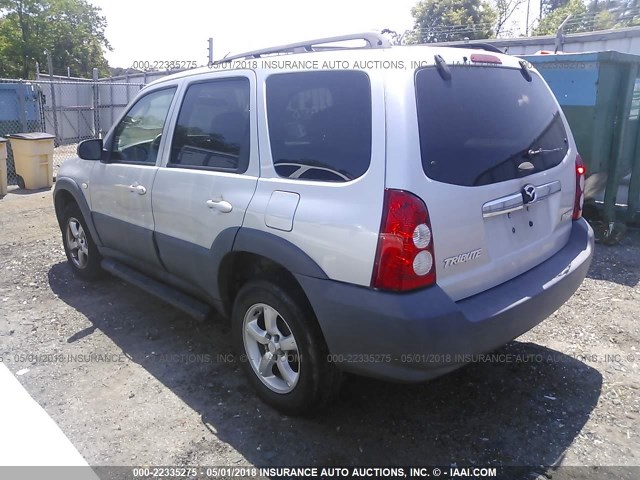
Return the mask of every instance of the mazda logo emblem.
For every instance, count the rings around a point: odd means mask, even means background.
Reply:
[[[536,188],[534,185],[528,184],[523,187],[522,191],[523,203],[528,204],[535,202],[537,196],[536,192]]]

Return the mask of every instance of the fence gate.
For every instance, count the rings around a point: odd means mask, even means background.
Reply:
[[[82,79],[62,79],[58,77],[54,80],[40,80],[30,81],[6,79],[0,79],[0,137],[6,137],[10,134],[41,131],[55,135],[54,166],[54,175],[61,163],[66,159],[74,156],[79,142],[86,139],[102,137],[119,117],[129,102],[145,84],[136,83],[101,81],[94,81]],[[12,151],[8,143],[8,181],[10,185],[17,183]]]

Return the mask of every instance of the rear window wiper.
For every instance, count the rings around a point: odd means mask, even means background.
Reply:
[[[519,62],[520,68],[521,66],[520,71],[522,75],[525,79],[526,81],[531,82],[532,78],[531,74],[529,70],[529,65],[527,61],[523,60],[519,61]]]
[[[451,72],[449,67],[443,58],[439,55],[434,55],[434,59],[436,66],[437,70],[439,74],[443,80],[448,81],[451,79]]]
[[[527,155],[530,157],[541,154],[551,153],[558,152],[563,150],[563,148],[546,149],[540,148],[536,150],[532,149],[528,149]]]

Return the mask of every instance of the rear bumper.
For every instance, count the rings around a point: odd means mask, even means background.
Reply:
[[[494,350],[531,329],[558,309],[577,289],[586,275],[592,259],[594,238],[593,232],[584,219],[574,222],[568,244],[552,257],[525,273],[491,289],[455,303],[437,285],[420,291],[404,294],[395,294],[333,281],[301,276],[296,276],[305,291],[315,312],[331,353],[329,358],[343,369],[355,373],[384,379],[408,382],[417,382],[436,377],[472,361],[472,356]]]

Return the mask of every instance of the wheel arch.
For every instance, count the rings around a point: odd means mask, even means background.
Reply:
[[[294,288],[301,296],[311,309],[311,305],[307,296],[295,275],[304,275],[319,278],[328,278],[319,265],[297,246],[287,240],[267,232],[245,228],[240,228],[235,238],[232,250],[222,258],[218,271],[218,286],[220,297],[225,315],[230,316],[235,297],[242,286],[248,281],[255,278],[270,276]]]
[[[70,204],[75,203],[79,208],[88,227],[93,240],[96,245],[101,246],[102,244],[95,228],[89,206],[77,183],[73,180],[68,178],[57,178],[53,195],[54,199],[54,208],[58,222],[61,227],[62,217],[64,211]]]

